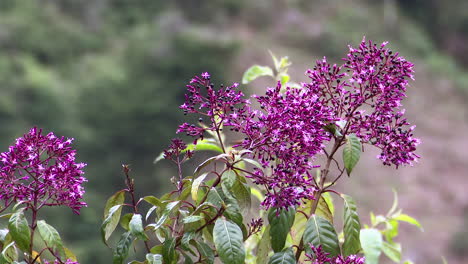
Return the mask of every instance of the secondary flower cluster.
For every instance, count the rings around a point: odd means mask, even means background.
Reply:
[[[223,123],[229,119],[230,115],[235,109],[237,105],[244,105],[246,102],[244,95],[241,91],[237,90],[238,83],[235,83],[231,86],[225,88],[222,84],[219,89],[215,90],[214,86],[211,82],[209,73],[206,72],[201,74],[201,76],[195,76],[187,87],[188,92],[185,96],[185,103],[179,107],[183,109],[185,114],[190,113],[200,114],[206,118],[200,117],[199,122],[201,126],[185,123],[179,126],[177,133],[183,132],[190,136],[195,137],[195,144],[200,137],[202,139],[205,131],[217,131],[222,129]]]
[[[44,206],[53,206],[64,205],[70,207],[75,213],[79,213],[80,208],[87,205],[82,200],[84,189],[82,185],[86,180],[83,176],[83,169],[87,164],[75,162],[76,151],[71,148],[72,139],[58,138],[52,132],[42,136],[42,130],[34,127],[26,134],[22,137],[18,138],[15,145],[9,147],[9,151],[0,154],[0,159],[2,164],[0,170],[0,198],[7,206],[12,202],[23,202],[30,205],[33,208],[38,209]]]
[[[314,199],[313,195],[316,187],[313,177],[310,173],[312,168],[316,168],[315,157],[323,152],[326,143],[333,138],[340,144],[344,144],[344,136],[354,133],[360,138],[361,142],[374,145],[383,151],[378,157],[386,165],[393,165],[397,167],[417,161],[419,156],[413,152],[420,141],[413,137],[414,126],[411,126],[403,116],[405,110],[400,108],[400,101],[404,98],[409,79],[413,79],[412,64],[385,47],[387,43],[378,45],[363,40],[357,50],[351,46],[342,66],[330,65],[325,58],[317,62],[314,68],[306,71],[311,83],[302,84],[302,88],[283,87],[279,81],[276,87],[267,89],[266,94],[262,96],[254,95],[253,99],[257,101],[261,109],[254,109],[250,104],[250,100],[243,99],[243,93],[237,90],[238,83],[215,91],[208,72],[193,78],[188,86],[185,103],[180,107],[186,113],[196,113],[208,117],[209,123],[200,118],[200,125],[183,123],[178,130],[196,138],[195,143],[207,131],[220,132],[225,125],[242,134],[244,139],[237,146],[251,151],[253,157],[259,160],[264,169],[256,169],[249,175],[256,184],[264,185],[267,190],[266,199],[261,203],[266,207],[287,207],[300,204],[302,199]],[[332,133],[329,126],[334,126],[337,133]]]
[[[306,261],[310,261],[311,264],[363,264],[365,263],[365,259],[364,257],[360,257],[356,255],[350,255],[346,257],[344,257],[340,255],[333,257],[329,257],[329,253],[324,252],[321,245],[319,247],[315,247],[311,244],[310,246],[314,254],[306,253],[306,257],[307,257]]]
[[[410,164],[420,158],[414,152],[420,141],[413,137],[414,126],[408,127],[410,125],[403,116],[405,110],[400,108],[402,99],[406,97],[405,92],[408,85],[408,79],[413,79],[413,64],[407,61],[386,47],[387,41],[378,46],[364,39],[358,48],[349,47],[349,52],[344,60],[344,65],[340,66],[335,65],[331,66],[325,59],[317,62],[313,70],[308,70],[307,74],[312,81],[306,87],[320,87],[320,97],[327,98],[328,105],[333,108],[335,117],[346,124],[342,130],[343,134],[355,133],[363,143],[369,143],[383,150],[378,157],[386,165],[394,164],[397,168],[401,165]]]

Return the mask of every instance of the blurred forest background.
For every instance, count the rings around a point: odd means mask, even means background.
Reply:
[[[324,55],[336,62],[347,53],[347,44],[357,45],[364,35],[377,42],[390,41],[390,47],[416,64],[416,79],[404,104],[410,120],[418,126],[415,133],[423,140],[419,153],[423,158],[414,168],[386,169],[375,158],[376,153],[368,148],[352,179],[346,179],[340,188],[356,197],[364,224],[368,221],[368,211],[384,214],[392,204],[392,187],[398,190],[403,211],[417,218],[424,226],[425,232],[403,225],[400,237],[404,250],[404,258],[423,264],[442,263],[441,256],[445,256],[450,264],[468,263],[468,197],[466,177],[468,172],[468,115],[468,44],[468,0],[360,0],[350,1],[328,0],[145,0],[134,1],[120,0],[48,0],[36,1],[0,0],[0,145],[2,152],[33,125],[74,139],[80,161],[87,162],[86,175],[89,181],[86,185],[88,208],[83,208],[80,217],[63,207],[50,210],[50,222],[58,227],[67,244],[78,256],[81,263],[111,263],[111,251],[101,243],[99,229],[105,199],[123,185],[122,163],[131,164],[139,195],[160,194],[171,188],[169,180],[174,171],[168,163],[153,164],[153,159],[167,146],[183,116],[178,107],[183,101],[186,83],[194,75],[208,70],[217,83],[239,82],[244,70],[254,63],[271,65],[268,48],[279,56],[287,55],[294,64],[290,72],[295,81],[308,81],[302,73]],[[242,88],[247,93],[258,92],[274,82],[262,79]]]

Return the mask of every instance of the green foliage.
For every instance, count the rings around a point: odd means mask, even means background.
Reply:
[[[28,225],[28,222],[24,215],[24,208],[20,208],[14,213],[13,213],[9,219],[8,225],[9,233],[15,243],[18,247],[20,249],[27,252],[29,251],[29,246],[31,242],[31,232]]]
[[[324,251],[328,253],[332,256],[336,256],[340,254],[341,250],[339,244],[338,237],[334,228],[332,224],[323,218],[317,215],[313,215],[309,218],[303,237],[304,245],[312,244],[314,247],[322,246]],[[311,249],[307,246],[306,247],[306,252],[311,252]]]
[[[357,213],[357,209],[355,201],[350,196],[346,195],[342,195],[344,202],[344,225],[343,229],[344,237],[344,242],[342,246],[344,256],[348,256],[353,254],[357,254],[361,249],[360,240],[360,231],[361,227],[359,217]]]
[[[343,161],[348,175],[350,175],[352,170],[356,165],[360,158],[360,157],[362,150],[362,146],[359,138],[354,134],[351,134],[346,136],[346,141],[345,145],[343,149]]]
[[[269,264],[294,264],[297,262],[296,261],[293,250],[292,248],[288,248],[280,252],[276,252],[270,259],[268,263]]]
[[[220,258],[223,263],[228,264],[243,264],[245,259],[245,251],[243,243],[243,237],[242,232],[239,226],[230,221],[226,219],[221,218],[216,221],[213,231],[214,242]]]
[[[278,210],[275,208],[271,208],[268,212],[268,219],[270,228],[269,232],[270,236],[271,246],[275,253],[282,251],[285,245],[286,238],[294,222],[296,210],[291,207],[287,210],[283,209]]]
[[[371,264],[379,264],[379,258],[381,254],[383,241],[381,233],[376,229],[363,229],[360,233],[360,238],[362,249],[366,258],[366,263]]]

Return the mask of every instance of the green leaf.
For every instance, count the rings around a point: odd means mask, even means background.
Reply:
[[[107,241],[119,223],[120,218],[121,214],[121,207],[124,202],[125,196],[125,192],[126,191],[122,190],[117,192],[108,199],[105,206],[104,213],[104,220],[101,226],[101,236],[103,241],[107,246]]]
[[[197,201],[198,199],[198,191],[201,184],[206,177],[209,173],[203,173],[203,174],[196,178],[193,182],[191,189],[191,193],[193,201]]]
[[[361,245],[363,251],[366,259],[366,264],[378,264],[382,249],[383,243],[382,235],[379,230],[375,229],[362,229],[360,233],[360,237]]]
[[[161,215],[161,216],[155,224],[154,224],[147,225],[155,229],[158,229],[161,225],[165,224],[164,223],[168,218],[173,209],[181,202],[179,201],[175,201],[168,203],[164,208]]]
[[[343,149],[343,159],[346,170],[348,175],[350,175],[353,169],[359,160],[361,155],[362,147],[361,143],[358,137],[354,134],[349,134],[351,135],[346,136],[346,143]]]
[[[334,228],[332,224],[323,218],[316,215],[312,215],[309,219],[306,226],[303,237],[304,245],[308,246],[310,242],[313,246],[317,247],[321,245],[324,251],[328,253],[333,257],[340,254],[340,249],[339,244],[338,237]],[[311,249],[307,246],[306,247],[306,252],[311,252]]]
[[[329,209],[332,215],[333,217],[334,215],[335,210],[333,202],[333,198],[330,194],[329,192],[325,192],[327,193],[322,193],[321,196],[326,202]]]
[[[290,78],[290,76],[286,73],[282,73],[279,75],[279,79],[282,85],[284,85],[289,82]]]
[[[288,248],[280,252],[275,253],[270,259],[268,263],[269,264],[296,264],[296,261],[293,249],[292,248]]]
[[[22,208],[17,210],[14,214],[11,215],[8,226],[9,232],[13,240],[16,244],[22,251],[29,252],[29,248],[31,241],[31,233],[28,224],[27,220],[24,216],[24,208]]]
[[[189,144],[188,143],[187,148],[184,152],[188,150],[195,151],[213,151],[219,153],[223,153],[223,152],[222,148],[213,142],[212,142],[207,139],[203,139],[205,140],[200,140],[196,143],[198,144]]]
[[[323,197],[322,198],[321,196],[316,209],[316,214],[321,217],[322,217],[328,221],[333,224],[333,215],[326,201]]]
[[[172,264],[176,262],[175,246],[176,242],[176,238],[168,238],[163,244],[163,259],[165,264]]]
[[[196,246],[198,250],[201,254],[203,262],[201,263],[212,264],[213,264],[215,256],[214,251],[209,245],[203,242],[199,241],[198,241],[196,245]]]
[[[12,263],[12,262],[17,260],[18,256],[17,250],[16,250],[15,246],[15,242],[12,242],[5,246],[5,244],[2,251],[1,250],[0,259],[0,264],[7,264]]]
[[[142,199],[145,201],[154,206],[159,207],[163,207],[164,205],[162,201],[154,196],[146,196]]]
[[[356,204],[352,197],[344,194],[341,195],[344,201],[344,228],[343,226],[344,239],[345,239],[342,247],[343,249],[343,255],[347,257],[347,256],[351,255],[356,254],[360,251],[361,247],[360,242],[360,231],[361,227],[359,217],[357,213],[357,209]]]
[[[408,215],[404,214],[400,214],[392,218],[394,219],[394,220],[406,222],[413,225],[417,226],[421,231],[425,231],[424,230],[421,224],[414,218]]]
[[[101,237],[104,243],[107,245],[107,241],[115,229],[119,222],[122,208],[121,209],[122,205],[116,205],[112,207],[111,207],[106,217],[101,226]]]
[[[129,223],[129,231],[135,236],[140,239],[144,241],[148,240],[148,238],[144,231],[143,227],[142,216],[139,214],[134,214],[131,219]]]
[[[393,243],[393,239],[398,235],[399,227],[399,223],[398,221],[394,219],[390,219],[390,220],[385,221],[386,228],[383,232],[384,235],[387,241]]]
[[[182,222],[185,224],[196,222],[200,221],[204,219],[204,217],[197,215],[192,215],[188,216],[182,219]]]
[[[284,209],[279,209],[278,214],[276,208],[270,208],[268,212],[268,217],[270,228],[270,239],[272,248],[275,252],[279,252],[283,250],[286,240],[288,234],[294,222],[295,216],[296,211],[294,207],[289,207],[288,210]]]
[[[264,229],[263,234],[259,242],[258,243],[257,252],[256,257],[257,255],[256,263],[266,263],[268,258],[269,253],[271,249],[270,234],[270,227],[269,225]]]
[[[39,232],[42,239],[48,247],[53,249],[54,250],[62,249],[63,248],[63,244],[59,234],[57,230],[53,227],[45,222],[44,220],[41,220],[37,222],[37,227]]]
[[[235,224],[228,220],[223,217],[216,220],[213,231],[214,243],[221,261],[226,264],[244,264],[245,260],[245,251],[243,241],[243,236],[241,228]]]
[[[270,67],[266,66],[253,65],[245,72],[242,78],[242,83],[245,84],[249,83],[259,77],[264,76],[273,76],[273,71]]]
[[[115,249],[114,250],[113,260],[113,264],[122,264],[125,259],[127,258],[129,249],[133,239],[134,238],[130,231],[123,233],[120,238]]]
[[[153,254],[149,253],[147,254],[146,255],[146,259],[148,262],[148,264],[163,264],[163,258],[161,254]]]
[[[122,228],[123,228],[127,231],[129,231],[129,224],[133,216],[133,213],[128,213],[124,215],[123,215],[120,220],[120,224]]]
[[[401,246],[398,244],[393,244],[393,245],[389,243],[384,241],[382,245],[382,250],[386,256],[396,263],[400,263],[401,259]]]

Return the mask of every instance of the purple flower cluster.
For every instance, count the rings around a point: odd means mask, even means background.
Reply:
[[[188,86],[185,103],[180,107],[186,113],[196,113],[207,117],[208,123],[201,118],[199,125],[183,123],[177,131],[200,139],[205,131],[218,132],[226,125],[234,131],[242,133],[244,138],[237,146],[251,151],[252,157],[259,160],[264,170],[256,169],[248,176],[257,184],[265,186],[267,191],[266,197],[262,204],[266,207],[285,208],[299,204],[304,199],[313,199],[316,188],[311,169],[318,167],[314,164],[316,155],[323,153],[325,143],[332,139],[344,145],[344,136],[354,133],[365,143],[374,145],[382,150],[379,157],[386,166],[392,164],[397,167],[417,161],[419,156],[413,152],[421,141],[413,136],[413,128],[403,116],[405,110],[400,108],[400,102],[404,98],[409,79],[413,79],[412,64],[385,47],[387,42],[378,46],[364,39],[357,50],[351,46],[342,66],[330,65],[325,59],[318,61],[313,69],[306,71],[311,83],[304,83],[301,88],[282,87],[280,83],[274,88],[268,88],[264,96],[253,95],[261,109],[254,109],[237,88],[238,84],[215,91],[208,72],[193,78]]]
[[[307,257],[306,261],[310,261],[311,264],[365,264],[365,257],[360,257],[356,255],[350,255],[346,257],[344,257],[340,255],[333,257],[329,257],[330,254],[323,251],[322,246],[315,247],[312,245],[310,245],[311,248],[314,254],[306,253],[306,257]]]
[[[176,138],[171,140],[171,143],[168,148],[164,150],[164,158],[176,162],[181,154],[185,152],[185,157],[182,159],[188,159],[192,157],[194,152],[190,150],[186,150],[187,146],[183,140]]]
[[[245,137],[240,146],[253,152],[253,156],[259,160],[264,169],[270,169],[271,173],[265,173],[261,170],[257,170],[251,176],[254,183],[264,185],[267,189],[266,199],[261,204],[267,207],[285,208],[299,204],[302,199],[313,199],[314,187],[313,177],[309,173],[311,169],[316,167],[314,163],[314,157],[321,152],[325,146],[324,142],[330,140],[330,134],[322,128],[329,122],[333,121],[332,110],[325,105],[323,99],[317,96],[317,90],[308,88],[300,89],[286,87],[284,92],[280,83],[274,88],[269,88],[264,96],[254,96],[260,105],[261,111],[250,108],[240,114],[229,124],[242,133]]]
[[[355,133],[363,143],[368,143],[380,148],[382,152],[378,157],[386,165],[394,164],[397,168],[401,165],[411,164],[420,157],[414,153],[420,140],[413,137],[414,126],[411,126],[403,116],[405,109],[400,109],[401,101],[405,96],[408,79],[413,79],[413,64],[384,47],[388,44],[385,42],[378,46],[370,41],[366,42],[364,38],[358,48],[349,47],[349,52],[343,66],[331,65],[325,59],[317,62],[313,70],[308,70],[307,74],[311,80],[307,87],[319,87],[319,96],[326,99],[329,106],[333,108],[335,117],[346,124],[342,130],[342,134]]]
[[[15,145],[9,147],[9,151],[0,154],[0,160],[2,164],[0,170],[0,199],[4,201],[5,207],[9,206],[12,202],[22,202],[28,204],[30,208],[37,210],[44,206],[53,206],[64,205],[70,207],[75,213],[79,213],[80,208],[87,205],[81,200],[85,191],[81,184],[87,181],[83,176],[84,172],[81,170],[87,165],[84,163],[76,163],[75,160],[76,151],[71,148],[72,139],[58,138],[52,132],[46,135],[42,135],[42,130],[34,127],[26,134],[22,137],[18,138]]]
[[[231,115],[238,105],[244,105],[246,101],[242,92],[237,89],[239,83],[235,83],[231,86],[225,88],[222,84],[219,89],[215,90],[214,85],[211,81],[209,73],[206,72],[201,74],[201,76],[195,76],[187,86],[188,92],[185,96],[185,103],[179,107],[183,109],[185,114],[190,113],[200,114],[199,122],[200,126],[192,124],[185,123],[179,126],[177,133],[185,133],[190,136],[195,137],[195,144],[198,139],[202,139],[205,131],[217,131],[222,130],[223,123],[227,122]]]

